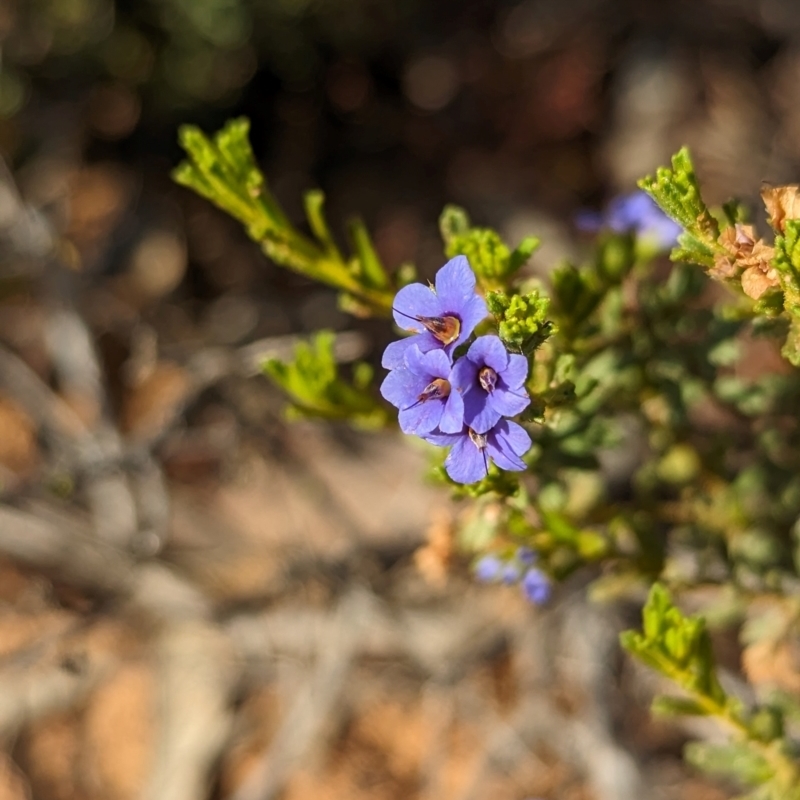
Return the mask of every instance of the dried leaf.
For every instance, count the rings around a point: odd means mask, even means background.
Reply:
[[[752,299],[757,300],[770,288],[775,285],[761,269],[757,266],[749,266],[743,273],[741,279],[742,288],[745,294]]]
[[[714,267],[709,270],[710,276],[723,280],[731,280],[741,273],[742,288],[745,294],[753,299],[758,299],[771,288],[779,286],[779,278],[777,272],[770,266],[775,254],[774,248],[768,245],[761,239],[756,239],[754,227],[737,223],[723,231],[718,240],[719,244],[725,249],[726,255],[717,255]]]
[[[778,233],[783,233],[785,229],[785,221],[800,218],[800,186],[793,185],[775,187],[769,186],[763,188],[761,194],[766,209],[769,215],[769,223]]]

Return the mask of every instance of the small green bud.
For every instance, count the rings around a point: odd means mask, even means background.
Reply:
[[[498,324],[498,332],[501,339],[512,350],[526,354],[530,353],[543,343],[553,332],[553,325],[547,318],[549,307],[549,299],[543,296],[537,290],[524,295],[508,295],[502,292],[489,292],[487,296],[487,304]]]
[[[526,237],[512,252],[494,229],[472,227],[468,216],[464,210],[456,206],[450,205],[445,207],[439,219],[440,230],[445,244],[445,252],[449,259],[459,255],[466,256],[481,285],[489,289],[503,287],[514,273],[523,266],[539,244],[539,240],[534,237]]]

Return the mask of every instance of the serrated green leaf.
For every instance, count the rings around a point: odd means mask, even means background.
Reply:
[[[671,169],[663,166],[657,169],[655,176],[648,176],[639,181],[638,185],[651,196],[666,214],[678,222],[686,230],[679,238],[679,247],[671,254],[674,260],[687,261],[708,266],[713,265],[713,254],[718,248],[719,227],[702,198],[688,149],[684,147],[673,156]]]

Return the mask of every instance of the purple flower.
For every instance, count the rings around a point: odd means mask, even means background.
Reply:
[[[458,483],[469,484],[477,482],[487,476],[490,459],[501,469],[516,471],[526,470],[526,466],[521,457],[531,446],[530,436],[522,427],[513,422],[502,419],[491,430],[480,434],[465,425],[460,432],[451,434],[435,431],[424,436],[427,441],[440,446],[453,446],[444,463],[445,468],[450,478]]]
[[[487,583],[498,581],[502,576],[505,564],[497,555],[491,554],[481,557],[474,566],[474,574],[477,580]]]
[[[528,569],[523,578],[521,584],[523,593],[528,600],[533,603],[539,605],[543,605],[549,599],[551,592],[551,587],[549,579],[547,575],[539,569],[533,567]]]
[[[437,273],[434,288],[418,283],[407,285],[396,294],[393,307],[394,319],[399,327],[414,332],[419,335],[389,344],[383,355],[382,366],[389,369],[395,369],[403,366],[405,351],[414,344],[424,353],[436,349],[443,349],[451,357],[453,350],[470,336],[478,323],[487,316],[488,311],[484,300],[475,291],[476,279],[465,256],[457,256],[446,263]]]
[[[509,354],[499,337],[490,335],[480,337],[474,341],[466,355],[458,360],[453,368],[451,383],[455,393],[462,394],[464,402],[464,421],[475,433],[483,433],[489,430],[504,416],[515,416],[529,405],[530,399],[524,386],[528,373],[528,359],[521,355]]]
[[[459,393],[451,391],[450,375],[452,366],[449,358],[442,349],[422,353],[417,345],[405,349],[403,367],[390,371],[380,387],[381,395],[400,410],[399,421],[403,433],[422,435],[439,428],[443,433],[455,433],[463,428],[464,410],[463,399]]]
[[[521,546],[516,550],[516,557],[522,565],[530,566],[534,564],[538,557],[537,553],[529,547]]]
[[[652,240],[660,249],[669,249],[677,243],[677,237],[682,231],[682,227],[665,214],[650,196],[643,191],[639,190],[628,195],[620,196],[613,199],[604,213],[590,212],[582,212],[576,216],[576,224],[579,229],[592,232],[605,228],[621,233],[634,232],[639,238]]]

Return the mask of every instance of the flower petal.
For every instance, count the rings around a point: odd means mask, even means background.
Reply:
[[[433,399],[423,402],[417,402],[412,406],[401,410],[398,416],[400,426],[402,431],[407,434],[423,435],[432,431],[438,427],[444,408],[444,402],[440,399]]]
[[[449,378],[451,385],[452,391],[463,394],[472,388],[478,385],[478,366],[466,358],[460,358],[454,364]]]
[[[451,386],[451,392],[446,401],[443,413],[439,424],[442,432],[447,433],[457,433],[461,432],[464,426],[464,403],[461,395],[458,391],[453,391]]]
[[[435,277],[436,294],[441,305],[442,314],[456,314],[461,316],[463,307],[475,293],[476,278],[465,256],[459,255],[447,262],[437,273]]]
[[[527,467],[523,461],[512,453],[497,447],[496,442],[491,442],[487,440],[487,451],[492,460],[499,468],[509,471],[524,471]]]
[[[487,365],[496,371],[494,372],[500,373],[507,369],[509,361],[509,355],[505,347],[499,337],[491,335],[479,336],[470,347],[467,353],[467,358],[474,363],[480,366]]]
[[[530,397],[522,390],[515,392],[502,386],[498,385],[492,393],[488,395],[487,402],[488,406],[500,416],[514,416],[522,412],[530,403]]]
[[[441,343],[436,340],[428,331],[390,343],[384,351],[381,363],[382,367],[389,369],[406,368],[405,355],[408,348],[415,346],[423,353],[436,349],[441,349]]]
[[[464,422],[477,433],[483,434],[492,429],[501,418],[502,414],[495,410],[489,403],[489,394],[479,387],[474,387],[464,393]]]
[[[457,346],[467,340],[474,330],[477,325],[488,315],[488,309],[484,300],[481,296],[475,294],[462,306],[459,312],[461,320],[461,330],[459,336],[453,346]]]
[[[411,348],[406,351],[405,358],[406,367],[417,374],[428,376],[429,380],[436,378],[448,379],[452,368],[452,362],[442,348],[436,348],[424,353],[418,348]]]
[[[380,393],[388,402],[398,408],[403,408],[415,402],[420,392],[420,378],[406,369],[397,369],[389,372],[380,387]]]
[[[459,483],[468,484],[477,482],[487,475],[487,463],[485,452],[474,445],[467,434],[461,436],[448,455],[444,464],[446,470],[451,479]]]
[[[501,420],[487,436],[487,451],[499,468],[514,471],[523,471],[528,467],[519,457],[530,448],[531,444],[530,438],[526,431],[518,425],[507,420]]]
[[[425,434],[422,438],[426,441],[437,446],[441,446],[445,447],[454,445],[461,440],[466,433],[447,434],[442,432],[439,430],[435,430]]]
[[[415,318],[419,316],[430,317],[441,316],[441,307],[438,297],[432,290],[420,283],[413,283],[403,288],[396,294],[393,304],[393,314],[396,324],[402,329],[423,332],[426,328]]]
[[[529,364],[528,360],[525,356],[516,354],[510,354],[508,364],[502,376],[503,379],[510,389],[514,389],[522,387],[527,379],[529,370]]]
[[[509,420],[502,420],[497,426],[495,430],[495,434],[498,440],[514,454],[518,456],[524,455],[532,446],[532,441],[530,436],[526,430],[519,425]]]

